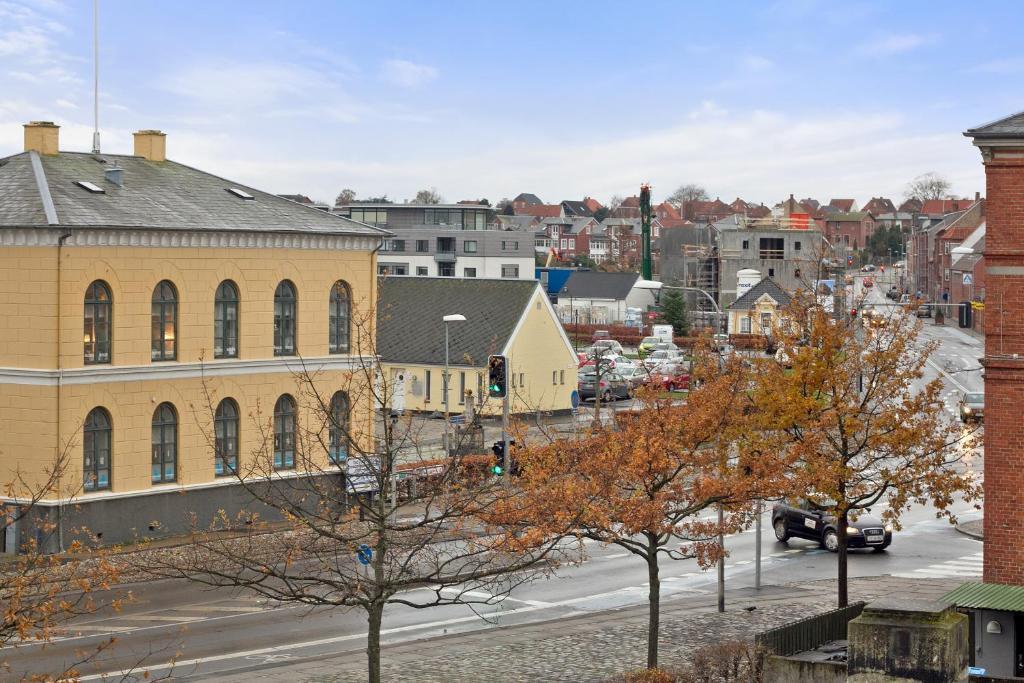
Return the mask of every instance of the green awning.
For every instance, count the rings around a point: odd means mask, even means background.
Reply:
[[[1016,612],[1024,612],[1024,586],[974,582],[967,582],[945,595],[942,599],[958,607]]]

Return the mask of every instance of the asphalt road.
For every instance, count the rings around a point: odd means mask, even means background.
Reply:
[[[362,613],[279,605],[240,591],[207,590],[179,581],[160,581],[132,587],[136,600],[117,615],[101,614],[77,621],[49,645],[29,644],[5,648],[0,655],[11,667],[8,677],[58,671],[112,636],[119,642],[94,663],[82,668],[82,681],[101,680],[102,674],[134,668],[140,681],[144,672],[157,677],[171,672],[174,679],[216,680],[219,673],[236,672],[270,663],[364,649],[366,626]],[[577,566],[564,567],[554,576],[519,588],[500,605],[472,609],[463,606],[417,610],[397,606],[385,613],[383,640],[393,642],[519,623],[550,620],[647,602],[647,570],[642,562],[619,547],[587,543],[588,560]],[[921,578],[980,577],[982,564],[982,544],[958,532],[929,508],[916,506],[903,516],[903,525],[888,552],[852,551],[849,566],[851,576],[897,575]],[[977,359],[981,354],[982,342],[950,326],[937,328],[926,318],[921,340],[941,340],[941,347],[922,381],[941,377],[950,419],[954,419],[958,392],[982,387]],[[809,541],[793,540],[786,544],[775,542],[766,510],[762,536],[763,584],[799,582],[834,577],[836,558]],[[663,563],[662,599],[715,592],[715,571],[703,571],[693,559]],[[754,585],[755,532],[751,529],[728,538],[727,583],[732,588]],[[980,514],[961,502],[953,508],[967,520]],[[981,456],[977,453],[968,464],[981,477]]]

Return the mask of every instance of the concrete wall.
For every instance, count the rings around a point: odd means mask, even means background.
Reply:
[[[847,679],[847,670],[845,662],[807,661],[792,657],[768,656],[765,663],[764,683],[844,683]]]
[[[720,269],[719,273],[720,303],[723,309],[736,300],[737,272],[747,268],[758,270],[763,276],[772,277],[785,291],[793,291],[801,286],[805,288],[818,277],[818,267],[822,256],[823,242],[820,232],[812,230],[724,230],[720,232]],[[784,240],[783,259],[760,259],[760,238],[780,238]],[[796,242],[800,242],[800,250],[796,249]],[[745,240],[748,247],[742,247]]]

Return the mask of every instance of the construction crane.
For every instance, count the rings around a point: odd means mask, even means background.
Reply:
[[[641,184],[639,200],[641,220],[641,242],[642,254],[641,275],[644,280],[652,280],[651,237],[651,222],[652,218],[651,197],[651,189],[649,184]]]

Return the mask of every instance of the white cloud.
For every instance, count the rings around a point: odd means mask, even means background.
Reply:
[[[775,66],[773,61],[765,57],[758,55],[748,55],[741,58],[739,63],[742,68],[748,71],[755,72],[763,72],[769,70]]]
[[[699,107],[689,112],[688,117],[691,120],[695,120],[720,117],[728,114],[727,110],[721,107],[715,102],[711,100],[703,100]]]
[[[980,73],[1006,75],[1024,72],[1024,57],[1014,57],[997,59],[982,63],[963,70],[967,73]]]
[[[60,98],[55,101],[55,104],[59,107],[67,109],[78,109],[78,105],[66,99]]]
[[[937,37],[911,33],[896,34],[892,33],[881,35],[854,48],[856,53],[863,56],[878,57],[889,56],[909,52],[935,41]]]
[[[384,80],[400,87],[417,87],[427,83],[437,78],[440,73],[436,67],[400,59],[393,59],[383,62],[381,69],[381,75]]]

